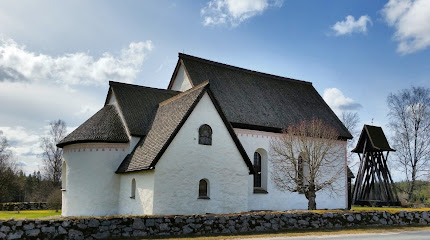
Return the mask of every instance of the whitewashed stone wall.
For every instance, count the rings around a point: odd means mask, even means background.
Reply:
[[[253,193],[253,176],[249,175],[248,186],[248,191],[249,195],[248,202],[248,210],[276,210],[281,211],[295,209],[307,209],[307,204],[308,202],[304,194],[280,191],[275,185],[271,179],[272,166],[270,163],[270,142],[272,138],[280,137],[280,134],[258,131],[242,129],[234,129],[244,148],[253,163],[254,152],[259,152],[262,156],[263,166],[262,170],[263,174],[262,178],[267,180],[267,194],[261,193]],[[318,209],[342,209],[347,208],[346,179],[346,170],[345,175],[340,177],[335,184],[340,188],[345,190],[334,195],[327,191],[318,191],[316,199]],[[347,144],[343,141],[339,141],[339,151],[346,151],[344,145]],[[340,166],[345,166],[346,162],[346,157],[339,160]],[[267,162],[267,176],[264,175],[265,168],[263,162]]]
[[[153,214],[153,208],[154,186],[154,170],[144,171],[134,173],[120,174],[120,183],[119,202],[118,213],[121,215],[149,215]],[[131,198],[132,181],[134,178],[136,182],[135,198]]]
[[[66,163],[66,185],[63,192],[62,216],[98,216],[113,215],[118,213],[118,196],[120,181],[120,176],[114,173],[121,162],[129,152],[130,144],[94,143],[86,144],[73,144],[64,147],[64,159]]]
[[[245,163],[209,96],[205,94],[195,108],[155,167],[154,208],[153,214],[191,214],[214,213],[227,213],[248,211],[248,190],[247,190],[249,171]],[[204,124],[208,124],[212,129],[212,146],[198,144],[198,133],[199,127]],[[210,200],[198,199],[199,179],[209,179]]]

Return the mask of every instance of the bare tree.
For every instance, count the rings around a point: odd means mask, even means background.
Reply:
[[[1,130],[0,133],[0,171],[4,169],[7,165],[8,167],[8,161],[10,157],[10,153],[7,150],[8,146],[8,142],[5,136],[3,136],[3,132]]]
[[[271,141],[271,162],[273,166],[273,173],[271,177],[277,188],[283,191],[287,191],[303,193],[308,200],[308,209],[312,210],[316,209],[316,193],[321,190],[328,190],[334,193],[338,193],[341,189],[342,184],[336,184],[336,181],[345,175],[345,155],[344,144],[338,138],[339,134],[332,128],[321,121],[316,119],[309,121],[303,121],[299,124],[290,126],[283,131],[282,137]]]
[[[9,149],[9,145],[7,140],[2,131],[0,131],[0,202],[7,202],[13,199],[13,196],[16,191],[15,182],[16,166],[11,152]]]
[[[342,122],[354,138],[352,139],[347,140],[347,153],[348,165],[351,167],[357,164],[357,163],[354,159],[354,155],[351,151],[354,147],[359,136],[358,136],[360,133],[358,128],[357,130],[357,126],[360,120],[359,116],[358,116],[357,112],[342,112],[341,119]]]
[[[43,162],[44,160],[43,174],[52,182],[55,187],[59,187],[60,186],[62,166],[62,157],[63,153],[62,149],[57,147],[56,144],[65,137],[66,133],[66,125],[63,120],[59,119],[59,120],[51,122],[49,126],[50,128],[49,135],[41,138],[41,147],[43,151]]]
[[[430,151],[430,89],[421,87],[413,87],[410,89],[404,89],[395,94],[391,93],[387,98],[387,102],[390,110],[389,115],[390,119],[389,126],[394,133],[393,140],[393,147],[397,150],[395,159],[396,163],[405,174],[406,180],[409,184],[407,192],[409,202],[412,198],[413,192],[415,190],[416,180],[429,171]]]

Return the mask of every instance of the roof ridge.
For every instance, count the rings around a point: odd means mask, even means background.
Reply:
[[[209,81],[206,81],[194,87],[189,89],[186,91],[172,97],[166,100],[159,103],[159,106],[161,106],[165,105],[182,97],[187,95],[192,92],[196,91],[209,85]]]
[[[159,91],[179,92],[181,91],[170,90],[172,89],[166,89],[150,87],[141,85],[126,83],[113,81],[109,81],[109,85],[111,86],[114,85],[123,85],[129,87],[139,88],[143,88],[148,90]]]
[[[252,70],[244,68],[231,65],[210,60],[185,54],[183,53],[179,53],[179,58],[185,58],[205,63],[211,64],[213,65],[245,72],[252,74],[268,77],[275,80],[288,81],[305,84],[310,85],[312,85],[312,82],[285,77],[266,73],[254,70]]]

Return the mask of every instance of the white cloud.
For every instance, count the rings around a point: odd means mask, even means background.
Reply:
[[[19,167],[23,169],[24,172],[30,173],[37,169],[41,162],[37,155],[42,153],[39,143],[40,136],[35,132],[20,126],[15,127],[0,127],[0,131],[3,131],[3,135],[7,138],[10,147],[9,148],[13,154],[13,155],[19,162]]]
[[[344,96],[344,95],[339,89],[335,88],[327,88],[329,89],[325,89],[323,94],[323,98],[326,102],[339,117],[342,112],[347,111],[357,110],[362,107],[359,103],[357,103],[352,99]]]
[[[11,39],[0,39],[0,82],[4,81],[19,82],[26,81],[26,82],[49,81],[67,86],[86,85],[105,85],[108,80],[127,82],[129,83],[134,81],[141,68],[147,53],[153,49],[153,45],[151,41],[139,42],[131,42],[127,48],[121,50],[120,54],[116,56],[106,52],[100,58],[96,59],[87,53],[81,52],[64,54],[56,57],[34,52],[27,50],[25,46],[19,44]]]
[[[390,0],[384,7],[382,10],[383,15],[388,24],[396,29],[394,39],[399,42],[398,44],[397,51],[402,54],[406,54],[427,48],[430,44],[430,0]]]
[[[367,33],[367,23],[372,24],[371,18],[367,15],[362,15],[359,19],[355,20],[354,16],[348,15],[345,19],[345,21],[341,21],[337,22],[331,27],[337,36],[342,35],[349,35],[353,33]]]
[[[46,126],[51,120],[62,119],[70,126],[77,126],[81,124],[103,106],[105,96],[109,80],[125,82],[133,82],[140,70],[148,52],[153,48],[151,41],[130,43],[127,48],[123,49],[116,54],[106,53],[97,58],[87,53],[82,52],[63,54],[56,56],[31,51],[11,39],[0,39],[0,98],[1,106],[0,129],[9,140],[11,150],[23,169],[28,173],[38,169],[42,165],[40,143],[40,137],[46,134]],[[77,127],[68,127],[69,132]]]
[[[48,134],[49,132],[49,127],[50,126],[46,125],[36,130],[32,130],[21,126],[11,127],[0,127],[0,130],[7,139],[9,143],[9,148],[17,161],[18,166],[25,172],[28,174],[33,172],[34,170],[38,171],[43,164],[41,157],[43,151],[40,147],[40,138]],[[76,129],[76,127],[67,127],[67,133],[69,133]]]
[[[272,7],[281,7],[284,0],[212,0],[207,4],[208,5],[201,10],[201,14],[204,18],[203,24],[206,26],[230,24],[234,28],[247,19],[263,13],[267,8]]]

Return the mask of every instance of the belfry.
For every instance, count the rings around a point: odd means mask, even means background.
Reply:
[[[381,127],[368,125],[364,125],[364,126],[356,147],[351,151],[357,153],[360,159],[360,165],[354,186],[352,204],[357,205],[380,206],[399,206],[400,202],[398,198],[396,190],[394,187],[393,181],[387,165],[387,159],[390,151],[396,151],[390,147],[383,131]]]

